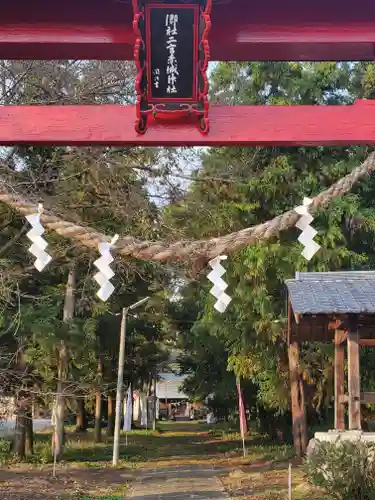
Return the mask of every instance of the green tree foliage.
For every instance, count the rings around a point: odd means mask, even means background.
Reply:
[[[226,278],[233,301],[223,316],[213,311],[213,299],[208,295],[210,283],[202,277],[196,300],[199,308],[190,319],[194,322],[191,332],[184,335],[183,343],[188,351],[186,369],[191,374],[185,387],[193,394],[204,396],[211,389],[198,385],[206,365],[215,373],[210,345],[215,353],[219,344],[223,354],[214,364],[224,374],[226,363],[228,384],[232,384],[230,372],[254,383],[259,408],[269,408],[278,413],[287,411],[289,406],[289,387],[286,345],[286,306],[285,279],[293,277],[295,272],[309,270],[372,269],[374,265],[374,200],[375,181],[372,175],[350,194],[338,200],[317,214],[313,224],[319,232],[317,240],[323,247],[309,264],[301,255],[301,247],[297,240],[299,230],[292,229],[266,243],[249,246],[228,261]],[[342,177],[367,156],[368,149],[364,147],[297,147],[273,148],[229,148],[212,149],[203,153],[203,166],[193,173],[194,179],[185,196],[165,210],[165,219],[187,237],[205,237],[223,234],[263,222],[301,203],[303,196],[313,196]],[[366,64],[306,63],[219,63],[212,74],[212,101],[229,104],[349,104],[357,98],[370,97],[372,71]],[[303,347],[302,362],[310,410],[320,409],[329,404],[332,393],[332,346],[310,344]],[[371,366],[371,361],[363,367],[364,379]],[[212,383],[212,391],[227,391]],[[193,334],[194,350],[191,350],[189,335]]]
[[[270,418],[289,410],[284,280],[303,270],[370,269],[374,267],[375,220],[374,201],[375,179],[370,177],[351,193],[318,213],[314,222],[322,249],[309,265],[302,257],[296,228],[285,232],[275,239],[246,248],[228,260],[226,278],[233,301],[224,316],[214,312],[209,282],[203,276],[186,285],[181,278],[181,267],[171,269],[154,264],[127,260],[116,261],[116,293],[106,306],[95,299],[96,284],[91,279],[96,251],[83,250],[55,235],[47,235],[54,260],[41,275],[34,270],[25,235],[27,228],[24,219],[0,204],[0,288],[3,388],[39,399],[49,406],[57,386],[58,354],[55,349],[63,342],[69,353],[65,387],[73,410],[77,400],[84,398],[92,411],[94,392],[96,403],[113,393],[116,377],[118,336],[121,309],[147,295],[153,296],[144,311],[137,311],[138,317],[129,317],[127,344],[126,380],[143,389],[150,387],[150,375],[165,358],[164,341],[172,336],[171,344],[184,348],[182,367],[188,374],[184,389],[200,400],[215,395],[211,400],[221,415],[236,405],[236,378],[242,379],[247,408],[270,431]],[[147,239],[216,236],[262,222],[301,203],[303,196],[315,194],[338,180],[367,156],[367,147],[219,148],[196,152],[145,149],[87,148],[16,148],[0,150],[2,178],[18,191],[29,195],[68,220],[95,227],[110,236],[119,233]],[[304,63],[219,63],[212,75],[212,101],[230,104],[350,104],[358,97],[373,97],[374,68],[368,64]],[[3,104],[38,103],[102,103],[125,102],[133,97],[129,91],[135,69],[126,63],[65,62],[4,62],[0,67]],[[310,412],[328,406],[332,395],[332,346],[303,345],[302,366]],[[63,323],[63,308],[68,272],[73,265],[76,273],[75,312],[69,325]],[[366,386],[371,385],[372,355],[364,353],[363,380]],[[11,367],[18,376],[12,382],[5,369]],[[173,289],[173,299],[166,305],[168,290]],[[163,195],[158,199],[155,186],[161,187]],[[22,350],[22,355],[16,363],[14,353]]]
[[[32,265],[34,258],[26,251],[30,244],[25,236],[28,226],[24,218],[0,205],[0,295],[4,377],[3,386],[15,390],[9,380],[17,368],[14,353],[22,348],[27,368],[18,379],[23,389],[23,404],[39,403],[51,410],[57,386],[59,346],[65,345],[69,354],[64,389],[70,411],[75,411],[77,399],[86,401],[86,406],[93,414],[92,401],[94,393],[99,391],[99,400],[112,394],[116,384],[118,343],[121,309],[147,295],[153,296],[145,312],[140,311],[137,319],[129,318],[127,352],[126,380],[141,388],[147,384],[155,366],[165,355],[162,345],[164,333],[160,326],[164,292],[169,278],[162,268],[153,264],[118,260],[114,263],[116,292],[107,304],[102,304],[95,296],[97,285],[91,277],[96,271],[92,264],[99,255],[94,251],[83,251],[70,242],[51,234],[46,235],[53,260],[41,274]],[[50,207],[69,220],[97,228],[110,236],[118,233],[153,239],[158,215],[157,207],[149,198],[146,178],[132,167],[153,162],[157,155],[153,150],[101,148],[64,148],[17,147],[0,151],[2,179],[37,202],[42,200],[46,209]],[[0,80],[7,90],[2,96],[4,104],[54,104],[125,103],[132,98],[134,67],[129,63],[76,61],[32,62],[6,62],[0,64]],[[63,323],[64,298],[69,268],[73,266],[76,274],[75,307],[73,322]],[[103,363],[103,374],[98,374],[98,359]]]

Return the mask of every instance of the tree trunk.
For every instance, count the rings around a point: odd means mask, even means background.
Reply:
[[[25,446],[26,454],[31,456],[34,452],[34,445],[33,424],[33,420],[32,411],[31,409],[26,413],[25,422]]]
[[[153,381],[153,376],[154,375],[150,374],[148,383],[147,388],[147,394],[146,392],[147,397],[150,397],[152,393]]]
[[[79,397],[76,401],[77,406],[76,415],[76,432],[85,432],[87,429],[87,423],[85,407],[85,401],[83,396]]]
[[[291,389],[291,403],[293,423],[293,434],[295,451],[297,456],[302,457],[306,450],[308,437],[307,434],[306,413],[305,406],[304,387],[300,372],[299,359],[299,347],[296,342],[292,342],[289,346],[288,352],[289,358],[290,383]]]
[[[114,431],[115,411],[115,395],[111,392],[108,397],[108,415],[107,436],[109,437],[113,437],[114,435]]]
[[[102,410],[102,398],[101,387],[103,372],[103,363],[101,357],[99,357],[98,364],[98,385],[97,390],[95,394],[96,403],[95,410],[95,424],[94,437],[94,441],[98,443],[101,442],[101,438]]]
[[[101,434],[102,412],[102,406],[101,391],[97,389],[95,396],[96,401],[95,412],[95,424],[94,437],[94,441],[97,443],[101,442]]]
[[[52,440],[52,450],[58,458],[62,455],[64,443],[64,429],[65,407],[65,397],[64,393],[65,389],[65,383],[67,378],[68,362],[68,350],[65,342],[62,340],[57,350],[58,369],[57,370],[57,389],[55,411],[55,427]],[[76,273],[73,267],[69,272],[66,289],[63,317],[63,322],[70,323],[73,319],[74,315],[75,303]]]
[[[25,459],[26,449],[26,443],[25,445],[26,437],[26,420],[24,408],[19,407],[17,412],[15,428],[14,449],[14,453],[21,459]]]
[[[155,368],[154,375],[153,395],[153,430],[156,431],[157,415],[157,395],[156,391],[157,387],[157,373]],[[189,411],[189,417],[190,419],[191,412],[191,408]]]
[[[34,419],[39,419],[41,418],[40,405],[39,401],[35,400],[33,403],[32,415]]]
[[[27,373],[24,351],[24,340],[19,338],[19,342],[17,356],[17,371],[20,382],[20,386],[16,395],[15,400],[16,419],[15,426],[15,433],[13,445],[13,452],[21,459],[25,459],[26,447],[25,441],[26,435],[26,414],[25,410],[26,404],[23,382],[23,378]]]
[[[68,358],[67,353],[67,348],[65,342],[61,341],[57,354],[58,358],[58,376],[56,400],[55,413],[55,428],[53,436],[52,449],[59,459],[63,451],[64,441],[64,430],[65,408],[65,398],[64,393]]]

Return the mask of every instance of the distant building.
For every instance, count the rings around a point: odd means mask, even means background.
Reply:
[[[156,385],[156,415],[157,419],[168,418],[190,418],[191,406],[189,402],[189,397],[180,389],[187,375],[179,375],[180,367],[177,360],[180,353],[177,351],[171,351],[168,361],[163,364],[159,373]],[[133,391],[133,420],[140,421],[142,426],[148,426],[153,414],[154,396],[146,397],[146,394],[139,391]]]
[[[11,396],[0,396],[0,438],[12,439],[15,433],[16,417],[16,407],[15,398]],[[33,425],[34,431],[42,431],[48,429],[52,427],[51,419],[47,418],[37,418],[33,417]]]
[[[190,414],[190,410],[189,397],[182,391],[181,387],[186,377],[185,375],[179,375],[179,365],[176,363],[172,363],[166,366],[168,370],[162,371],[159,375],[159,379],[156,384],[156,396],[158,401],[159,411],[158,418],[169,418],[173,416],[177,418],[189,418]]]

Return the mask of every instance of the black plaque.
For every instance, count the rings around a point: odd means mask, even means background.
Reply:
[[[147,15],[146,19],[148,72],[148,102],[188,102],[197,100],[198,46],[198,7],[194,5],[157,5],[147,5]]]

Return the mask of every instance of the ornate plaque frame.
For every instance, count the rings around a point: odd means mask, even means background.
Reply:
[[[147,40],[151,39],[147,31],[151,30],[147,23],[147,5],[156,4],[155,0],[132,0],[134,13],[133,28],[136,35],[134,50],[134,57],[136,65],[136,91],[137,95],[136,108],[136,121],[135,128],[138,134],[146,133],[150,113],[155,119],[159,116],[176,119],[188,116],[197,118],[199,129],[202,134],[207,134],[209,130],[209,119],[208,115],[209,107],[208,95],[209,85],[207,72],[210,55],[208,36],[211,26],[211,17],[212,0],[200,0],[184,1],[178,4],[165,2],[159,5],[180,9],[189,5],[198,7],[198,16],[196,30],[198,37],[198,45],[196,67],[196,100],[188,99],[158,99],[154,97],[150,98],[150,78],[149,65],[151,48],[147,46]]]

